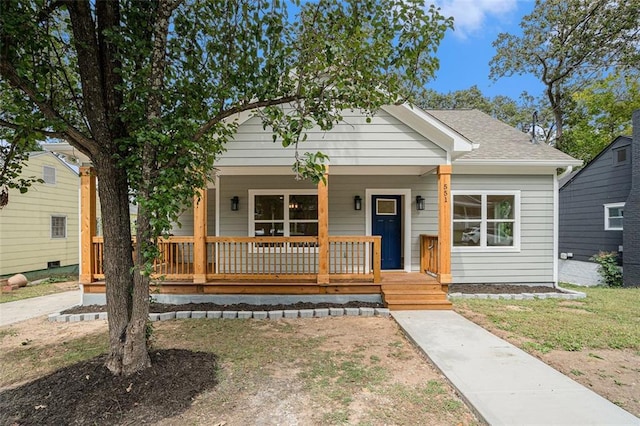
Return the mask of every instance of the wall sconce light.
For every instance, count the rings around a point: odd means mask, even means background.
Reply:
[[[362,208],[362,200],[360,196],[358,195],[357,194],[354,198],[354,210],[360,211]]]
[[[425,200],[422,196],[418,195],[417,197],[416,195],[416,206],[417,210],[425,210]]]
[[[231,201],[231,210],[234,211],[238,211],[239,209],[239,198],[238,196],[234,196],[230,201]]]

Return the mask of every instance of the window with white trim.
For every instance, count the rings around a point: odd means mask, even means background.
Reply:
[[[249,228],[250,236],[280,236],[284,237],[295,236],[318,236],[318,202],[317,191],[313,190],[249,190],[250,209]]]
[[[605,230],[623,231],[623,226],[624,202],[621,203],[612,203],[604,205],[604,222]]]
[[[56,169],[55,167],[47,166],[43,166],[43,179],[44,183],[49,184],[56,184]]]
[[[62,239],[66,238],[66,216],[51,216],[51,239]]]
[[[520,210],[520,192],[488,192],[452,191],[453,200],[452,225],[453,247],[474,249],[503,250],[519,250]]]

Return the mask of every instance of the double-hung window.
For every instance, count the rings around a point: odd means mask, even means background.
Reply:
[[[55,216],[51,216],[50,228],[51,230],[50,234],[52,239],[62,239],[66,238],[66,216],[57,216],[53,215]]]
[[[604,204],[604,222],[605,230],[610,230],[623,231],[623,226],[624,202],[620,203]]]
[[[264,236],[285,237],[318,236],[318,199],[316,190],[249,190],[250,213],[249,226],[250,236],[260,237]]]
[[[501,251],[506,250],[510,251],[519,249],[520,214],[520,193],[516,191],[506,192],[487,192],[453,191],[453,212],[452,216],[453,224],[453,248],[467,248],[471,250],[488,250]]]

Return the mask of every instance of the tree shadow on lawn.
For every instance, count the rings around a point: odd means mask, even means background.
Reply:
[[[152,423],[167,417],[174,416],[186,410],[199,393],[217,386],[217,360],[215,354],[176,349],[150,351],[152,366],[139,373],[127,377],[112,375],[105,367],[106,354],[101,356],[69,366],[29,383],[0,393],[0,424],[38,425],[87,424],[103,425]]]

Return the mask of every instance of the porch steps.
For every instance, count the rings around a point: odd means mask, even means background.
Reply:
[[[452,303],[447,299],[447,295],[440,284],[432,284],[420,283],[418,284],[382,284],[382,291],[383,299],[387,307],[391,310],[448,310],[452,309]]]

